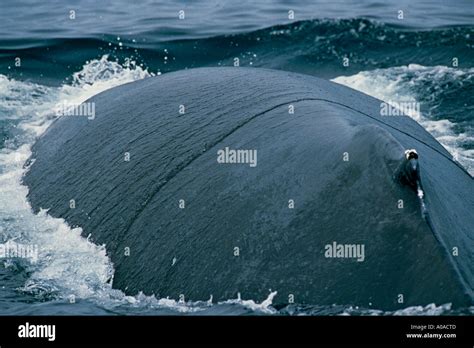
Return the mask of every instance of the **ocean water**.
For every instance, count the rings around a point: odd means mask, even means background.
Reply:
[[[409,115],[426,128],[473,176],[474,165],[474,7],[470,1],[395,1],[391,2],[363,1],[241,1],[236,3],[216,1],[145,1],[134,3],[126,1],[63,1],[3,0],[0,4],[0,244],[12,242],[38,245],[38,260],[0,258],[0,314],[100,314],[239,315],[243,314],[294,315],[417,315],[474,314],[474,308],[454,308],[448,303],[428,303],[391,312],[345,304],[328,306],[295,304],[281,309],[272,306],[273,291],[265,298],[255,299],[242,297],[217,303],[211,299],[182,303],[175,299],[142,295],[128,296],[111,286],[114,270],[105,246],[95,245],[81,235],[81,229],[68,226],[63,220],[50,217],[46,210],[34,215],[26,199],[27,188],[20,183],[31,146],[54,119],[54,107],[59,101],[80,102],[100,92],[125,83],[178,70],[208,66],[232,66],[236,57],[242,66],[261,67],[293,71],[330,79],[386,101],[419,102],[420,110]],[[179,10],[184,10],[185,19],[178,19]],[[294,11],[295,19],[289,19],[287,11]],[[349,66],[343,66],[344,57],[349,59]],[[404,19],[398,19],[399,10],[403,11]]]

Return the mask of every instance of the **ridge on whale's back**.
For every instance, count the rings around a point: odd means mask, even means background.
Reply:
[[[171,73],[123,85],[97,95],[87,102],[95,104],[95,118],[65,116],[57,119],[33,147],[33,163],[24,178],[33,209],[49,209],[49,214],[83,228],[83,234],[100,244],[104,243],[115,267],[114,286],[132,294],[140,292],[176,298],[182,294],[189,300],[222,300],[241,296],[258,300],[267,297],[269,291],[278,291],[273,303],[284,304],[294,298],[295,303],[326,304],[352,304],[387,309],[432,303],[472,304],[473,295],[473,261],[474,191],[472,177],[450,157],[449,153],[415,121],[405,116],[380,116],[380,101],[346,87],[313,77],[280,71],[246,68],[202,68]],[[424,218],[417,190],[397,179],[406,149],[417,149],[426,214]],[[242,150],[243,163],[221,163],[222,159],[232,162],[231,150]],[[73,198],[76,208],[69,208]]]

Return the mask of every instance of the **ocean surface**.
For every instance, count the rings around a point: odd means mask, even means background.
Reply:
[[[38,260],[14,258],[0,258],[0,314],[24,315],[73,314],[193,315],[415,315],[474,314],[474,308],[452,308],[451,303],[428,303],[391,312],[345,304],[328,306],[295,304],[281,309],[272,306],[273,292],[260,299],[242,297],[217,303],[211,299],[182,303],[178,299],[149,297],[139,293],[131,297],[112,288],[109,281],[115,270],[107,256],[106,246],[98,246],[81,236],[81,228],[70,228],[63,220],[50,217],[45,210],[35,215],[26,199],[27,188],[20,183],[31,146],[56,117],[53,111],[58,102],[80,102],[104,90],[129,82],[178,70],[199,67],[232,66],[237,57],[241,66],[271,68],[303,73],[333,80],[383,100],[420,103],[420,111],[409,114],[424,127],[473,175],[474,170],[474,6],[470,0],[440,1],[306,1],[243,0],[238,2],[204,1],[127,1],[1,0],[0,5],[0,244],[11,242],[38,245]],[[350,63],[347,67],[342,63],[346,57]],[[178,19],[182,9],[185,19]],[[294,11],[294,18],[289,18],[289,11]]]

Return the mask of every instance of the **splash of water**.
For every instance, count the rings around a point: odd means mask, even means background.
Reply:
[[[31,275],[21,291],[37,294],[51,293],[63,297],[87,298],[110,290],[113,276],[113,267],[106,254],[105,247],[96,245],[81,236],[82,229],[69,227],[63,219],[51,218],[45,209],[34,215],[27,200],[28,189],[20,183],[26,169],[22,166],[31,154],[31,146],[36,138],[42,134],[55,118],[53,110],[58,102],[66,101],[70,103],[78,104],[98,93],[119,85],[154,75],[130,61],[126,67],[115,61],[110,61],[106,55],[100,59],[91,61],[85,64],[81,70],[73,75],[73,83],[56,88],[44,86],[28,82],[17,81],[0,75],[0,119],[17,123],[12,135],[0,151],[0,219],[2,223],[0,239],[6,242],[12,240],[19,241],[28,245],[37,245],[39,251],[38,262],[27,265],[27,270]]]

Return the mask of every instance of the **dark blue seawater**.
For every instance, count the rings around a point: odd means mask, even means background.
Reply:
[[[176,299],[162,299],[144,295],[128,296],[112,288],[109,281],[114,271],[104,246],[94,245],[81,235],[81,229],[68,227],[62,220],[50,217],[45,210],[34,215],[26,199],[27,188],[19,183],[24,171],[23,165],[30,154],[30,146],[54,119],[53,107],[60,101],[80,102],[99,92],[124,83],[177,70],[208,66],[233,66],[237,57],[241,66],[264,67],[304,73],[334,80],[386,101],[420,102],[420,111],[411,115],[447,148],[450,153],[473,175],[474,168],[474,5],[470,0],[444,1],[296,1],[244,0],[236,2],[208,1],[127,1],[1,0],[0,5],[0,244],[21,243],[38,246],[38,260],[5,257],[0,259],[0,314],[284,314],[337,315],[474,314],[474,308],[454,308],[448,303],[422,304],[392,312],[343,304],[328,306],[294,304],[284,308],[272,308],[272,293],[265,299],[232,299],[218,304],[207,298],[196,302],[181,303]],[[346,57],[350,63],[347,67],[342,63]],[[294,11],[294,18],[289,18],[289,11]],[[185,18],[179,19],[181,9]]]

